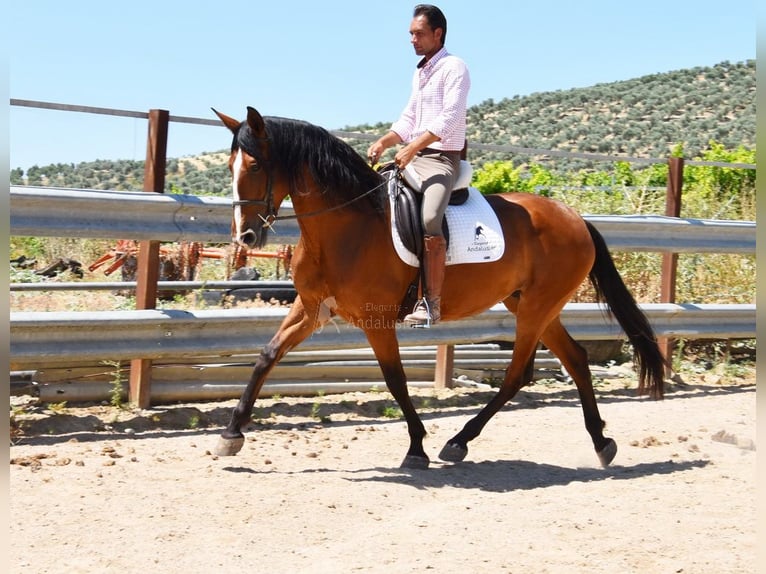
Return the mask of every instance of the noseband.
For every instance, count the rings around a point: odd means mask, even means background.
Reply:
[[[270,173],[267,178],[267,182],[266,186],[267,190],[265,199],[259,200],[232,200],[232,208],[248,206],[264,206],[266,212],[265,217],[259,213],[259,216],[267,227],[271,227],[272,223],[278,219],[283,219],[277,217],[277,211],[274,205],[273,199],[272,178]]]

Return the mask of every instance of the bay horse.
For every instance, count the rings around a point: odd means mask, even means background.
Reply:
[[[405,416],[410,442],[401,468],[428,468],[430,460],[423,447],[426,430],[410,398],[396,333],[399,306],[419,270],[398,258],[391,234],[390,209],[384,176],[372,168],[352,147],[320,127],[298,120],[262,116],[255,108],[247,107],[247,119],[241,122],[212,109],[233,135],[229,160],[233,194],[232,240],[250,248],[263,246],[283,200],[290,196],[301,234],[292,259],[292,276],[298,296],[278,330],[257,358],[252,375],[214,450],[223,457],[240,452],[244,442],[243,427],[250,422],[254,403],[270,371],[284,355],[336,315],[363,329],[382,371],[385,383]],[[535,351],[540,341],[559,358],[576,385],[581,402],[585,425],[602,466],[609,466],[618,450],[614,440],[604,436],[585,349],[572,338],[559,319],[562,309],[587,277],[593,285],[598,299],[619,323],[633,347],[634,363],[638,371],[638,392],[662,399],[665,363],[652,328],[617,271],[604,239],[595,227],[562,202],[528,193],[501,193],[485,197],[500,220],[506,248],[498,261],[447,266],[442,296],[442,322],[473,316],[500,302],[516,317],[516,332],[512,358],[497,393],[440,451],[441,460],[456,462],[466,458],[469,441],[477,437],[490,419],[530,380]]]

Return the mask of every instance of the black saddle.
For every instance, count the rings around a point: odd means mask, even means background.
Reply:
[[[421,260],[423,248],[423,228],[421,214],[421,208],[423,195],[420,190],[420,183],[412,170],[396,170],[395,165],[391,164],[383,167],[380,172],[396,171],[391,176],[389,182],[389,192],[394,196],[393,207],[398,232],[404,246]],[[471,178],[471,168],[469,163],[462,160],[460,173],[448,205],[463,205],[469,197],[468,185]],[[449,229],[446,218],[443,219],[442,228],[445,239],[449,246]]]

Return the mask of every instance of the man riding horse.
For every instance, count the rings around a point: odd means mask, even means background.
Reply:
[[[412,326],[428,327],[440,319],[441,295],[445,272],[447,245],[442,229],[442,222],[459,169],[461,153],[465,143],[467,98],[470,85],[468,69],[462,60],[448,53],[445,48],[447,25],[446,18],[439,8],[431,5],[419,5],[415,7],[410,29],[411,42],[417,55],[422,56],[413,77],[412,93],[401,115],[388,132],[368,148],[368,159],[374,164],[386,149],[397,144],[406,143],[396,154],[394,161],[401,170],[410,163],[422,181],[422,220],[424,232],[423,269],[422,275],[424,284],[423,298],[404,321]]]

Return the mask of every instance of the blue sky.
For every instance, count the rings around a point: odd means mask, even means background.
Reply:
[[[333,2],[236,0],[222,2],[94,1],[46,2],[12,2],[8,12],[9,94],[13,98],[142,111],[161,107],[174,115],[213,118],[211,107],[240,119],[249,104],[264,114],[298,118],[332,129],[395,120],[406,100],[416,57],[409,42],[408,29],[415,1],[366,2],[339,0]],[[697,66],[711,66],[726,60],[736,62],[756,58],[756,2],[697,0],[623,2],[601,0],[520,2],[513,0],[442,0],[439,4],[448,19],[447,49],[467,61],[473,82],[468,105],[538,92],[584,87]],[[14,107],[8,111],[10,168],[105,159],[145,159],[146,127],[145,120]],[[171,123],[167,155],[174,157],[224,149],[231,143],[225,128]]]

